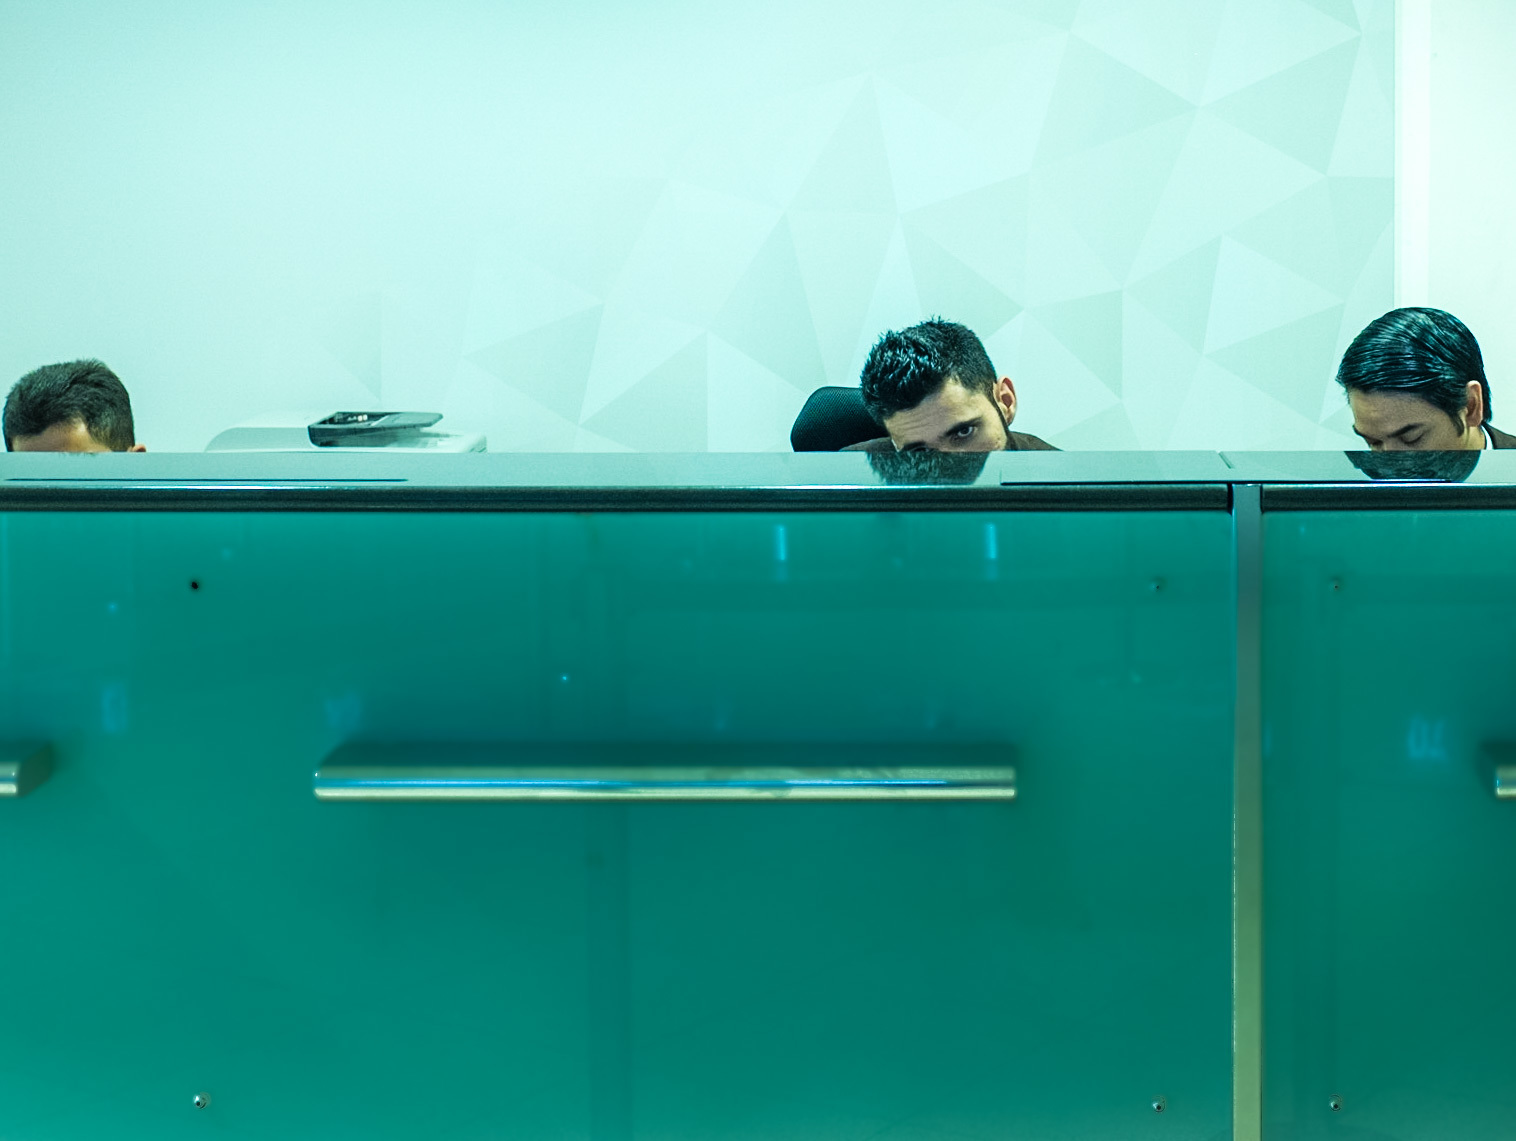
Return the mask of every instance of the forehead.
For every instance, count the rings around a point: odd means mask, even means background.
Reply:
[[[1392,434],[1409,425],[1423,423],[1432,423],[1446,418],[1444,413],[1426,400],[1409,394],[1385,392],[1364,392],[1350,391],[1349,400],[1354,416],[1355,427],[1369,434]]]
[[[904,410],[886,418],[886,425],[892,436],[899,440],[922,440],[934,438],[955,425],[982,415],[991,408],[990,401],[983,392],[967,390],[957,379],[948,379],[940,389],[913,408]]]
[[[91,436],[82,420],[75,419],[54,424],[36,435],[12,437],[12,448],[18,452],[99,452],[110,450]]]

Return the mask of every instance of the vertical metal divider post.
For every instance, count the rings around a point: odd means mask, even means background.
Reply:
[[[1261,1141],[1263,1068],[1263,974],[1262,663],[1263,517],[1259,484],[1233,484],[1232,495],[1236,620],[1234,738],[1233,900],[1233,1141]]]

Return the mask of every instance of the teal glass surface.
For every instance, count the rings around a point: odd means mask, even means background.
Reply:
[[[53,741],[58,770],[29,798],[0,803],[1,1136],[41,1141],[169,1141],[178,1137],[659,1139],[1212,1138],[1228,1134],[1230,1087],[1230,824],[1233,631],[1229,518],[1223,514],[900,514],[418,515],[37,513],[0,516],[0,738]],[[314,800],[311,774],[328,750],[345,741],[1002,743],[1019,776],[1016,804],[333,804]]]
[[[1506,512],[1281,514],[1265,519],[1266,1137],[1273,1138],[1373,1137],[1394,1141],[1436,1137],[1483,1141],[1509,1137],[1516,1118],[1516,997],[1508,983],[1516,937],[1516,802],[1497,802],[1484,745],[1516,737],[1516,514]]]

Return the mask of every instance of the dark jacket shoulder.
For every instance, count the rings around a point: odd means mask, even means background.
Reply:
[[[1486,422],[1484,426],[1490,437],[1492,446],[1497,449],[1505,449],[1516,448],[1516,436],[1502,432]]]
[[[1050,451],[1059,449],[1036,436],[1017,432],[1008,432],[1008,447],[1004,450],[1046,450]]]
[[[1009,432],[1007,447],[1003,450],[1059,450],[1038,437],[1025,433]],[[846,446],[840,451],[857,451],[877,453],[895,451],[892,440],[887,436]],[[1516,447],[1516,438],[1511,441]]]

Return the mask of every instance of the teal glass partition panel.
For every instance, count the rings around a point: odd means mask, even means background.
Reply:
[[[1266,1137],[1273,1139],[1454,1137],[1474,1141],[1509,1137],[1516,1118],[1516,995],[1507,984],[1516,940],[1516,801],[1497,801],[1490,745],[1516,736],[1516,512],[1285,513],[1265,517],[1265,946]]]
[[[57,771],[28,797],[0,802],[0,976],[8,981],[0,1034],[0,1136],[55,1141],[247,1137],[702,1139],[1224,1137],[1230,1102],[1230,835],[1233,614],[1229,517],[1219,514],[16,514],[0,517],[0,739],[51,742]],[[544,805],[317,802],[311,774],[331,748],[346,741],[698,745],[991,745],[1017,768],[1016,803]]]

